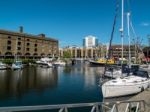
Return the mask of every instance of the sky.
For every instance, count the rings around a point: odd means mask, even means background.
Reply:
[[[37,35],[43,32],[48,37],[54,38],[59,40],[59,46],[64,47],[69,45],[73,45],[82,46],[83,40],[85,36],[91,35],[96,36],[100,43],[105,44],[109,42],[114,20],[116,4],[116,0],[0,0],[0,29],[15,31],[19,31],[19,26],[24,26],[24,32],[27,33]],[[131,18],[133,26],[137,36],[141,38],[142,44],[148,44],[147,34],[150,34],[150,0],[125,0],[125,8],[124,21],[126,21],[126,13],[130,8],[131,14]],[[114,44],[121,44],[121,40],[119,31],[121,20],[121,10],[119,9],[115,31],[113,41]],[[124,43],[128,43],[126,22],[124,22],[125,30]],[[135,37],[131,31],[131,40]],[[120,1],[119,5],[121,4],[121,0]]]

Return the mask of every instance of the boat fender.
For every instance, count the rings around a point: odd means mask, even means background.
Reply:
[[[144,91],[144,87],[142,85],[141,90],[142,93]]]

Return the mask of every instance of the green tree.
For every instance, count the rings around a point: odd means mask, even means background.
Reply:
[[[64,51],[63,58],[71,58],[71,52],[69,51]]]

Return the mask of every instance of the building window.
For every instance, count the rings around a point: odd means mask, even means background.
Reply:
[[[37,48],[35,48],[35,52],[37,52]]]
[[[18,40],[21,40],[21,38],[18,38]]]
[[[7,46],[7,50],[11,50],[11,46]]]
[[[27,46],[31,45],[29,44],[31,43],[27,43]]]
[[[30,39],[27,39],[27,41],[30,41]]]
[[[21,47],[18,47],[17,50],[21,50]]]
[[[27,48],[25,49],[28,51],[31,49]]]
[[[8,36],[8,39],[11,39],[11,36]]]
[[[18,42],[18,45],[21,45],[21,42]]]
[[[7,44],[10,45],[11,43],[10,39],[9,41],[8,39]]]
[[[35,44],[35,47],[37,47],[37,44]]]

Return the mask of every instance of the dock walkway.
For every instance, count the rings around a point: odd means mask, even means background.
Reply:
[[[144,101],[144,104],[139,104],[138,106],[140,109],[140,111],[137,110],[137,111],[134,110],[134,107],[137,107],[137,103],[132,103],[132,105],[129,105],[132,107],[131,111],[133,108],[133,112],[146,112],[150,112],[150,88],[146,90],[130,98],[128,101],[137,101],[141,100]],[[125,109],[126,111],[127,104],[126,102],[126,104],[122,104],[122,105],[119,104],[118,108],[118,112],[126,112]]]
[[[137,95],[132,97],[132,98],[129,99],[130,101],[135,100],[133,101],[140,100],[144,100],[146,105],[144,106],[146,106],[145,109],[146,109],[145,112],[150,112],[150,88],[148,88],[148,89],[142,92]]]

